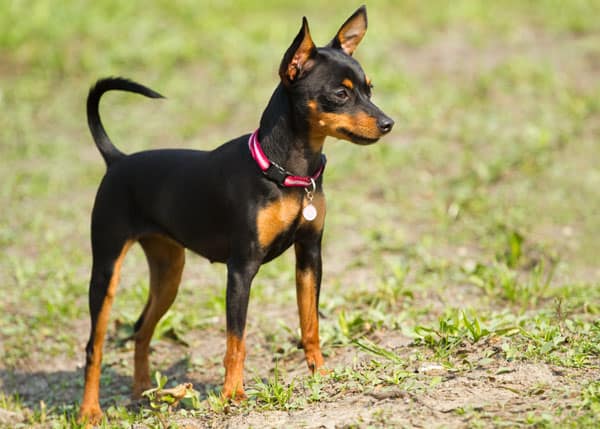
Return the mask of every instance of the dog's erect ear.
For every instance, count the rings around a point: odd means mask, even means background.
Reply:
[[[316,55],[317,49],[311,37],[306,17],[303,17],[302,26],[298,34],[284,55],[280,66],[279,73],[282,81],[287,84],[291,83],[299,79],[314,66],[314,56]]]
[[[366,6],[363,5],[343,24],[334,38],[326,47],[343,50],[347,55],[352,55],[358,45],[366,33],[367,27],[367,19]]]

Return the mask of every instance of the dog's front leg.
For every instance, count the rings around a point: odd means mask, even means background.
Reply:
[[[228,276],[226,296],[227,342],[227,347],[224,359],[225,373],[225,379],[222,392],[222,398],[240,400],[247,398],[244,392],[243,379],[244,360],[246,355],[245,340],[245,327],[251,282],[258,270],[259,264],[243,259],[233,259],[228,262]]]
[[[313,374],[324,365],[324,360],[320,349],[318,307],[322,270],[321,247],[321,231],[311,231],[311,233],[301,237],[295,242],[296,266],[296,281],[297,301],[300,321],[302,345],[304,349],[307,365]],[[320,373],[326,373],[322,369]]]

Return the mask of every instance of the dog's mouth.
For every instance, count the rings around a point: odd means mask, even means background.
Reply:
[[[356,144],[363,145],[369,145],[377,142],[380,138],[373,138],[359,135],[345,128],[338,128],[337,131],[346,136],[347,136],[350,141]]]

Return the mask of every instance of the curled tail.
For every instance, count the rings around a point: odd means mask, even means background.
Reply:
[[[99,114],[99,102],[102,95],[106,92],[112,90],[118,90],[136,93],[152,98],[164,98],[162,95],[142,85],[124,78],[117,77],[98,80],[94,86],[90,89],[87,100],[87,119],[90,130],[97,147],[108,166],[116,160],[126,155],[115,147],[106,133],[101,121]]]

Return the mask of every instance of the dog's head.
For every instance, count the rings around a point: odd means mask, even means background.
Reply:
[[[283,84],[291,95],[295,103],[300,103],[307,113],[311,136],[318,137],[331,136],[364,145],[373,143],[391,130],[395,122],[371,101],[372,84],[359,63],[351,56],[367,31],[367,21],[366,7],[362,6],[344,23],[330,43],[318,49],[312,40],[306,18],[304,17],[300,31],[286,52],[280,65],[279,74]]]

